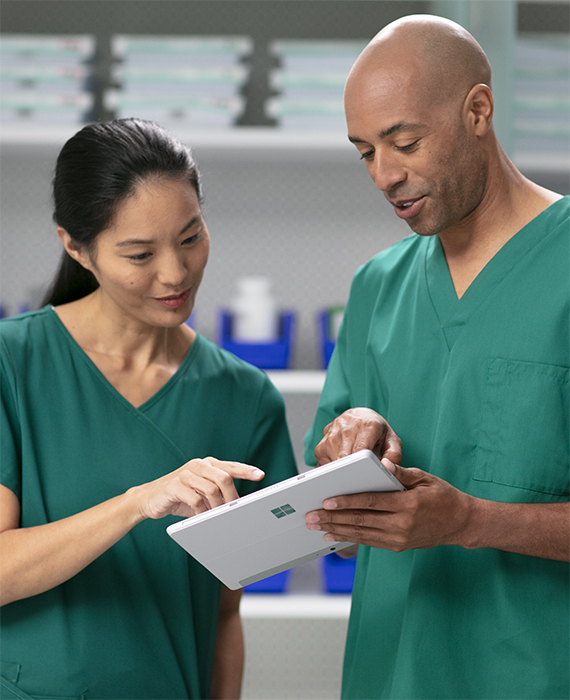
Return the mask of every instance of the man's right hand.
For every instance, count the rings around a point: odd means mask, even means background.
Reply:
[[[323,438],[315,449],[315,455],[319,466],[354,453],[364,449],[368,449],[374,452],[380,459],[386,458],[395,464],[400,465],[402,458],[402,445],[401,441],[384,418],[371,409],[359,407],[347,410],[332,422],[326,426],[323,432]]]

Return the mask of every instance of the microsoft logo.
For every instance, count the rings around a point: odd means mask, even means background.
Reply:
[[[270,510],[277,518],[281,518],[296,512],[294,508],[288,503],[280,507]]]

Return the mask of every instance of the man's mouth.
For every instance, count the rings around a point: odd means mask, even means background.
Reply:
[[[425,200],[425,195],[417,198],[405,200],[401,199],[402,200],[391,201],[396,214],[399,218],[406,219],[416,216],[420,211]]]

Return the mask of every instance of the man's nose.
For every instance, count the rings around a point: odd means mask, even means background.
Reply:
[[[378,189],[384,192],[386,192],[405,180],[407,176],[405,168],[401,165],[396,155],[377,148],[374,158],[370,165],[369,172]]]

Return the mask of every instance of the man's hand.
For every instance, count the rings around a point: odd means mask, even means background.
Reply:
[[[386,458],[396,464],[400,464],[402,457],[402,443],[385,419],[373,410],[366,408],[354,408],[346,411],[323,429],[323,438],[315,449],[315,455],[319,466],[354,453],[360,450],[368,449],[374,452],[380,459]]]
[[[385,493],[370,493],[333,497],[324,502],[324,509],[307,513],[306,520],[308,529],[329,533],[323,538],[328,541],[347,541],[398,552],[410,549],[421,549],[450,544],[469,546],[466,535],[470,518],[476,499],[458,490],[445,481],[419,469],[398,467],[385,458],[384,464],[408,490]]]

